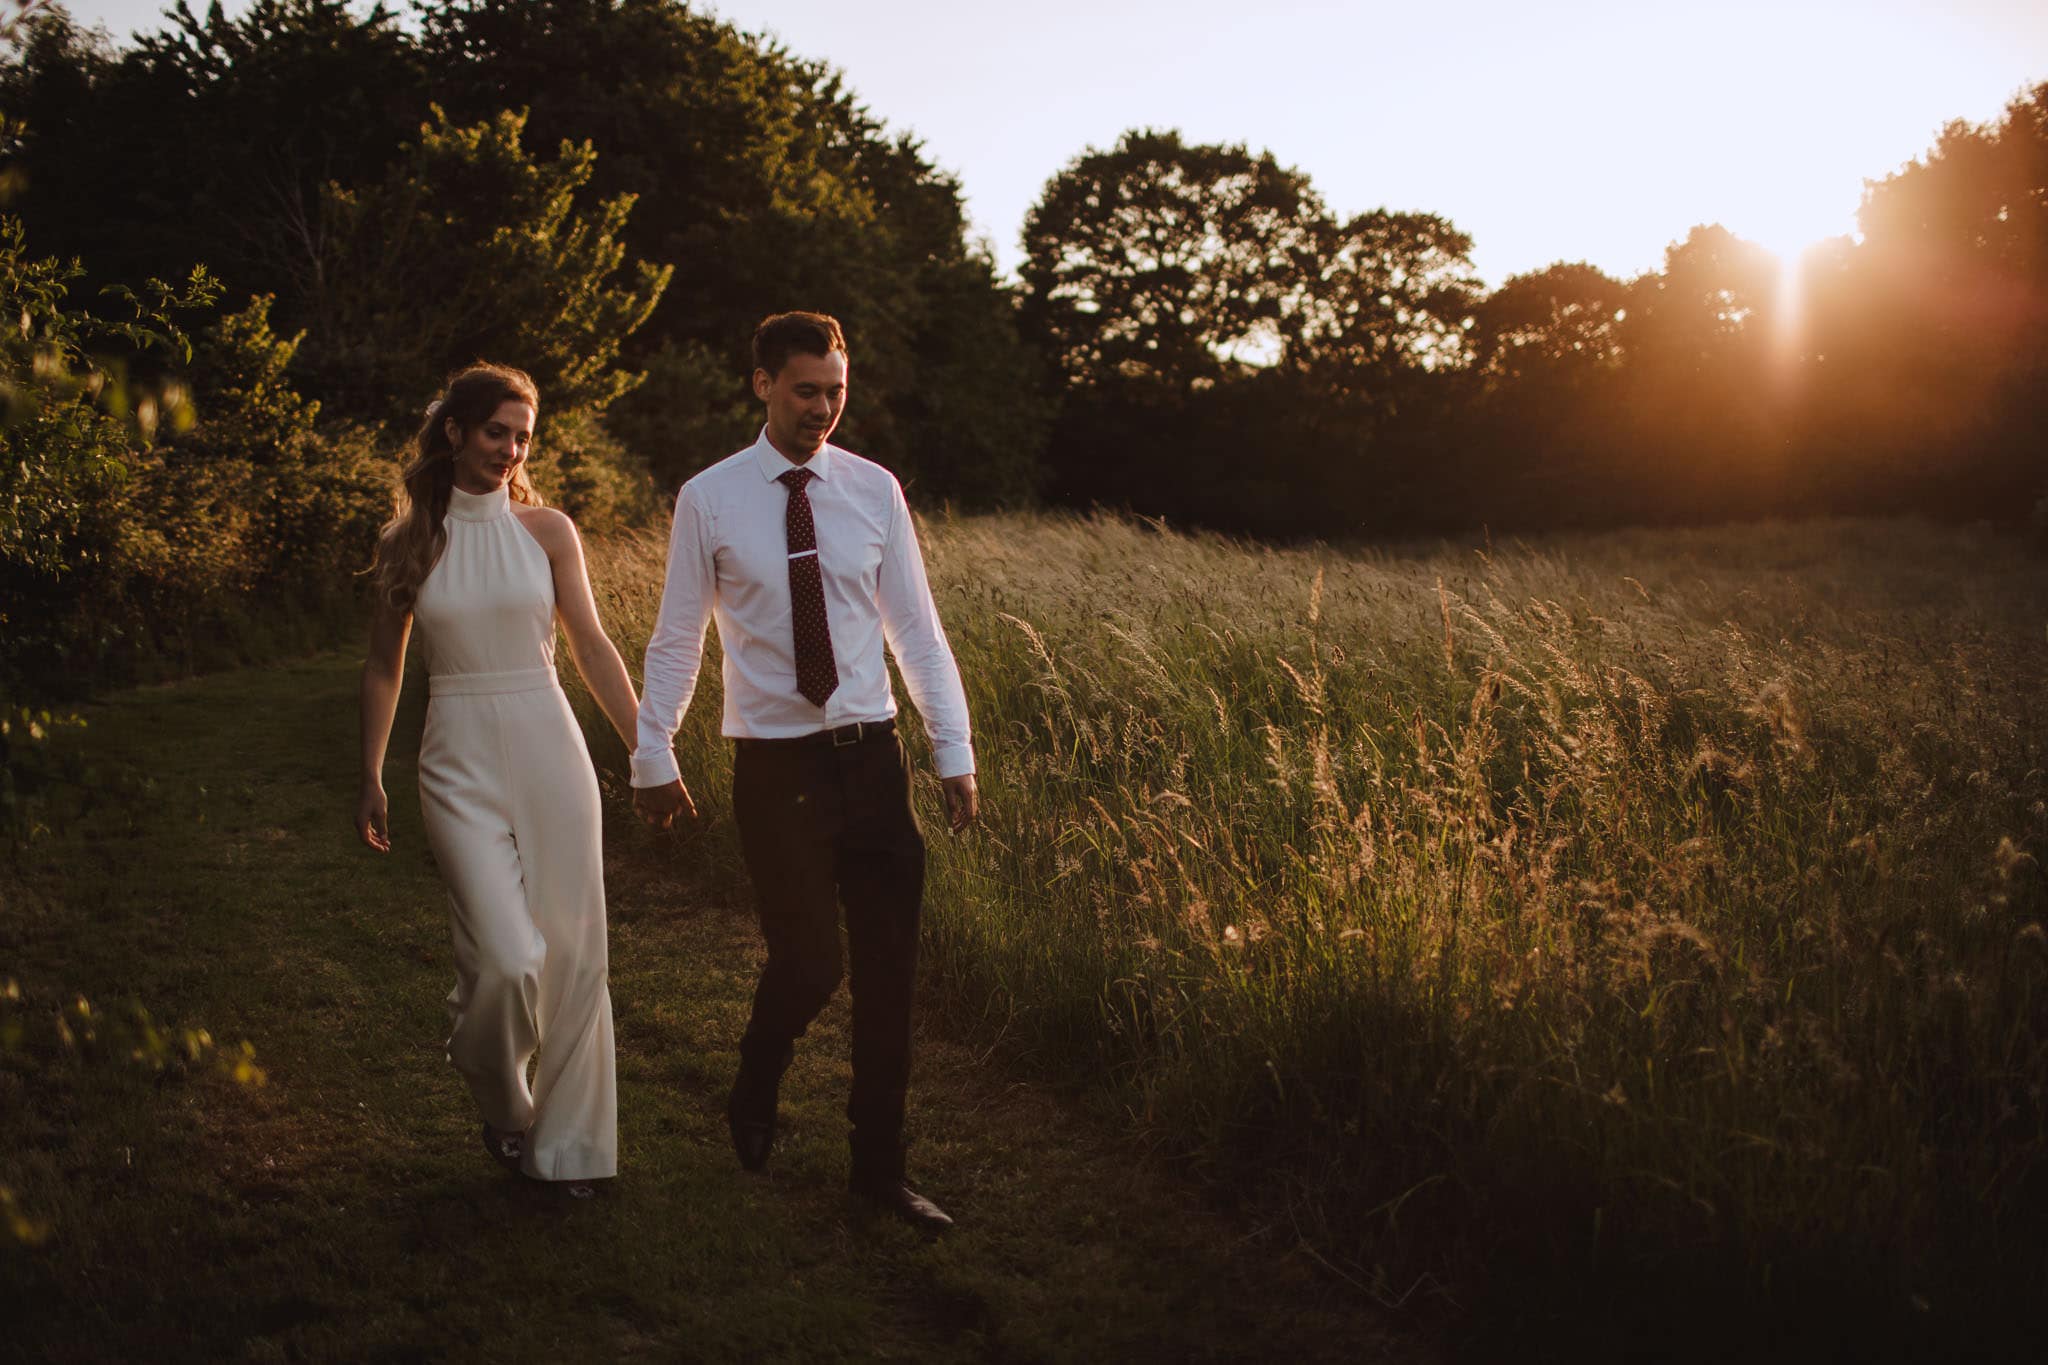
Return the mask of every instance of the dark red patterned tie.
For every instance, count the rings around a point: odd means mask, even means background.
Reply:
[[[812,510],[805,484],[816,475],[806,468],[797,468],[780,475],[778,480],[789,489],[786,516],[789,580],[793,622],[796,674],[799,693],[821,709],[839,684],[827,621]]]

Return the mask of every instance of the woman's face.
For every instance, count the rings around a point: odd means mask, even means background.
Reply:
[[[506,485],[527,456],[537,416],[535,408],[522,400],[512,399],[503,402],[487,420],[465,430],[451,418],[446,425],[447,436],[454,448],[452,457],[456,487],[472,494],[488,494]]]

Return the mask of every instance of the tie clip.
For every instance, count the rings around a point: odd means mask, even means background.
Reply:
[[[787,559],[794,560],[809,556],[816,556],[819,552],[815,549],[811,549],[803,551],[791,553],[787,555]]]

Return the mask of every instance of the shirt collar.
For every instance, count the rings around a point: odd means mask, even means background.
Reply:
[[[765,481],[775,481],[790,470],[798,468],[808,469],[816,479],[825,480],[831,473],[831,457],[835,448],[828,443],[823,446],[801,466],[788,460],[769,440],[764,426],[754,446],[755,462]]]

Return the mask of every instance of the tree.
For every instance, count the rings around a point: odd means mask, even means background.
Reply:
[[[181,0],[167,11],[167,27],[118,52],[56,8],[29,19],[27,41],[0,74],[0,108],[26,125],[8,161],[26,183],[18,205],[33,240],[62,242],[84,260],[90,285],[151,277],[180,278],[201,261],[238,291],[277,295],[288,325],[304,325],[289,309],[305,290],[297,272],[318,248],[321,188],[332,180],[349,185],[378,174],[427,112],[424,73],[394,10],[379,2],[358,15],[347,0],[256,0],[231,19],[218,2],[199,14]]]
[[[1027,220],[1024,319],[1059,379],[1061,409],[1049,453],[1053,496],[1077,503],[1103,502],[1265,535],[1346,534],[1393,525],[1421,507],[1450,507],[1430,472],[1439,469],[1478,287],[1470,262],[1471,239],[1441,216],[1377,210],[1335,222],[1305,176],[1243,146],[1190,146],[1173,132],[1133,131],[1109,151],[1090,150],[1054,177]]]
[[[1510,278],[1475,307],[1472,337],[1475,364],[1493,387],[1511,387],[1527,382],[1574,385],[1594,375],[1613,372],[1624,360],[1621,338],[1627,286],[1587,263],[1561,263]]]
[[[932,259],[919,274],[921,316],[908,341],[917,363],[910,385],[891,400],[905,440],[897,471],[915,497],[956,502],[968,509],[1024,506],[1036,501],[1044,479],[1043,451],[1053,406],[1046,398],[1042,362],[1019,336],[1015,307],[1008,293],[995,281],[993,263],[978,254]]]
[[[1295,355],[1300,376],[1311,386],[1299,401],[1316,405],[1359,448],[1335,471],[1316,471],[1322,496],[1357,510],[1353,524],[1362,524],[1364,508],[1400,507],[1411,518],[1427,507],[1450,508],[1464,503],[1454,490],[1430,487],[1455,452],[1454,420],[1463,404],[1461,373],[1469,363],[1468,331],[1481,286],[1470,264],[1471,238],[1442,216],[1379,209],[1326,231],[1320,284],[1312,296],[1310,319]]]
[[[2013,98],[2000,119],[1981,125],[1950,123],[1926,155],[1880,181],[1867,182],[1859,219],[1865,238],[1823,318],[1831,367],[1840,370],[1827,421],[1858,433],[1864,445],[1887,451],[1898,482],[1916,488],[1916,501],[1972,515],[2006,516],[2048,489],[2048,467],[2038,434],[2048,425],[2048,81]]]
[[[1045,429],[1039,404],[986,405],[975,390],[989,371],[1029,374],[1010,299],[985,251],[969,243],[958,186],[910,138],[890,133],[861,106],[839,72],[672,0],[426,0],[411,31],[385,5],[355,11],[346,0],[258,0],[237,17],[179,6],[162,31],[121,52],[55,14],[29,24],[39,37],[0,69],[0,106],[29,124],[0,154],[27,185],[21,206],[36,240],[62,240],[82,251],[90,281],[176,275],[203,258],[239,293],[274,296],[277,325],[307,334],[299,357],[317,383],[399,383],[395,370],[364,369],[378,350],[418,354],[409,334],[375,346],[367,329],[345,341],[356,358],[341,364],[323,330],[337,285],[325,265],[357,248],[335,237],[362,227],[329,219],[347,204],[326,189],[381,186],[437,103],[455,128],[492,124],[512,104],[525,109],[528,146],[587,145],[598,155],[575,199],[579,207],[638,196],[618,235],[628,256],[676,270],[645,324],[619,347],[617,369],[681,377],[621,409],[621,427],[661,433],[659,447],[640,451],[672,472],[724,455],[735,401],[745,406],[747,339],[764,313],[797,306],[835,312],[849,328],[859,374],[845,438],[929,492],[977,503],[1004,500],[1032,484]],[[331,411],[405,410],[412,399],[324,391]],[[717,444],[675,451],[676,434]]]
[[[1310,313],[1313,289],[1322,272],[1322,230],[1328,214],[1304,175],[1242,145],[1187,145],[1176,131],[1128,131],[1110,151],[1089,150],[1055,176],[1025,220],[1026,329],[1069,384],[1151,379],[1181,392],[1241,373],[1255,364],[1270,363],[1298,342]]]
[[[1667,368],[1675,379],[1723,369],[1759,348],[1760,340],[1774,322],[1781,266],[1772,253],[1717,224],[1695,226],[1683,241],[1667,248],[1663,270],[1640,278],[1629,293],[1624,343],[1641,362]]]
[[[1388,383],[1399,375],[1453,370],[1468,362],[1467,332],[1481,287],[1471,264],[1472,238],[1439,215],[1378,210],[1359,215],[1330,233],[1321,255],[1320,286],[1313,294],[1302,350],[1312,365],[1328,373],[1351,376],[1359,383]]]
[[[1473,308],[1471,386],[1452,446],[1467,496],[1467,514],[1498,529],[1601,521],[1634,496],[1626,443],[1617,439],[1625,351],[1622,342],[1629,286],[1583,263],[1561,263],[1510,278]]]
[[[457,127],[438,109],[415,143],[372,185],[351,190],[330,184],[321,195],[326,237],[305,268],[311,286],[299,312],[310,321],[302,361],[311,389],[347,415],[400,419],[414,415],[444,372],[483,356],[530,371],[552,410],[600,409],[637,381],[617,364],[623,342],[649,315],[671,275],[670,269],[637,262],[627,283],[616,280],[626,256],[620,233],[634,201],[618,195],[585,212],[576,207],[577,192],[590,180],[597,153],[587,145],[563,144],[556,161],[538,163],[521,146],[524,117],[507,113],[475,126]]]
[[[531,102],[529,130],[534,138],[588,140],[599,152],[591,192],[639,195],[623,239],[638,256],[674,265],[676,280],[625,355],[651,378],[616,410],[616,424],[670,482],[724,455],[758,425],[746,384],[748,338],[764,314],[793,307],[832,312],[847,326],[856,379],[842,439],[895,469],[917,495],[951,497],[975,505],[1012,500],[1034,485],[1045,420],[1035,403],[989,403],[990,374],[1009,373],[1011,392],[1030,388],[1031,354],[1019,343],[1009,298],[985,252],[969,245],[958,183],[932,165],[914,139],[892,135],[859,104],[838,71],[669,0],[440,0],[423,8],[422,49],[442,100],[459,119],[488,118],[511,87]]]
[[[2029,328],[2048,329],[2038,305],[2048,293],[2048,81],[2012,100],[1998,121],[1980,126],[1956,121],[1944,128],[1927,155],[1879,181],[1868,182],[1859,216],[1871,262],[1912,286],[1923,301],[1936,305],[1950,331],[1940,344],[2008,345]]]

